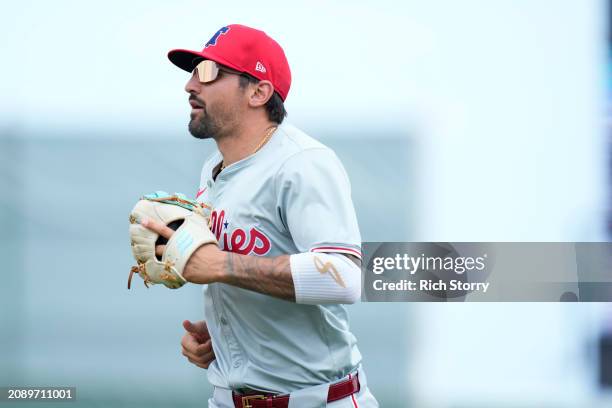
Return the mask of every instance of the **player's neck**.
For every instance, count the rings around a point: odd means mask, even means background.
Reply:
[[[217,140],[217,145],[223,157],[223,164],[226,167],[251,155],[256,150],[268,133],[270,129],[276,125],[267,119],[254,122],[250,122],[235,130],[232,134]]]

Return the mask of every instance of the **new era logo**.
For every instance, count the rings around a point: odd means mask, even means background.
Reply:
[[[255,70],[258,71],[263,72],[261,73],[266,73],[266,69],[261,62],[258,61],[256,64]]]

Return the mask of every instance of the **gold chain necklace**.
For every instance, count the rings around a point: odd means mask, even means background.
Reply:
[[[262,139],[255,149],[251,154],[252,155],[259,151],[264,145],[266,143],[267,143],[274,132],[277,128],[277,126],[271,126],[273,127],[269,128],[266,134]],[[219,172],[223,171],[226,166],[223,161],[220,168]]]

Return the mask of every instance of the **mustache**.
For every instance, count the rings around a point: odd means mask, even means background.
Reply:
[[[193,95],[189,97],[189,102],[195,101],[194,102],[197,104],[202,107],[205,107],[205,102],[197,97]]]

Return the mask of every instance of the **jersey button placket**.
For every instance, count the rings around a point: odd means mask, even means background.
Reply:
[[[243,360],[243,356],[241,351],[240,346],[236,340],[232,330],[225,317],[222,316],[220,320],[221,324],[221,330],[225,338],[228,347],[229,353],[230,358],[232,362],[232,367],[238,369],[241,365]]]
[[[216,287],[217,290],[215,294],[215,310],[218,314],[218,320],[220,324],[220,330],[225,340],[229,357],[231,363],[231,367],[237,370],[242,366],[244,360],[240,346],[235,337],[228,319],[226,316],[225,307],[223,300],[222,287]],[[242,374],[238,371],[230,372],[230,384],[233,386],[239,386],[242,384],[240,380]]]
[[[226,343],[227,349],[229,353],[230,364],[233,369],[229,373],[229,381],[232,386],[238,387],[242,386],[242,372],[241,368],[244,364],[244,355],[240,345],[237,340],[229,320],[226,314],[226,307],[224,300],[224,296],[219,297],[220,302],[219,317],[220,328]]]

